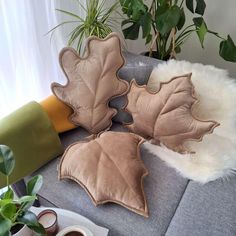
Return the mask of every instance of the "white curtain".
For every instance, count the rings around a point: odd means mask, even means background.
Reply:
[[[51,94],[50,87],[51,82],[56,81],[64,84],[65,79],[59,67],[58,58],[58,54],[61,48],[66,45],[65,34],[57,30],[51,42],[50,41],[50,35],[45,35],[48,31],[56,25],[61,22],[60,14],[55,11],[55,7],[72,10],[76,1],[50,0],[0,0],[0,118],[26,103],[32,100],[39,101]]]

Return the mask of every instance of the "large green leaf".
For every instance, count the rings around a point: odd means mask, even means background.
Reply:
[[[0,145],[0,172],[7,176],[9,176],[12,172],[14,168],[15,164],[15,162],[14,155],[12,151],[8,146],[4,145]]]
[[[196,0],[197,4],[195,9],[195,13],[202,15],[204,15],[205,10],[206,6],[205,1],[203,0]]]
[[[148,9],[145,4],[141,1],[136,1],[134,2],[136,3],[132,4],[132,8],[133,12],[132,15],[132,19],[135,21],[139,20],[139,19],[143,13],[146,13]]]
[[[147,12],[148,8],[147,7],[143,2],[142,0],[120,0],[120,2],[122,9],[123,13],[127,15],[128,17],[134,21],[138,21],[143,13]]]
[[[150,43],[152,40],[152,34],[148,34],[150,35],[147,35],[145,43],[146,44]]]
[[[29,196],[27,195],[22,197],[18,200],[17,201],[19,204],[32,202],[36,200],[37,198],[35,195],[31,196]]]
[[[193,13],[194,13],[194,9],[193,0],[186,0],[186,7]]]
[[[21,205],[21,209],[25,211],[26,210],[27,210],[32,206],[34,202],[37,198],[35,195],[33,196],[24,196],[20,198],[17,202],[18,203]]]
[[[4,217],[9,219],[10,220],[12,219],[15,214],[17,210],[17,208],[15,204],[11,203],[4,205],[1,209],[1,213]]]
[[[38,226],[33,226],[29,225],[28,227],[32,230],[41,235],[46,235],[46,232],[44,228],[41,224],[36,225]]]
[[[11,221],[8,219],[4,217],[0,214],[0,235],[2,236],[9,235],[9,232],[11,228]]]
[[[10,199],[3,199],[5,200],[0,200],[0,207],[2,207],[7,204],[11,203],[13,201]]]
[[[203,18],[201,17],[195,17],[197,18],[193,18],[194,25],[196,26],[197,34],[202,47],[203,49],[204,47],[204,45],[203,45],[206,33],[208,32],[207,26]]]
[[[223,40],[220,44],[220,48],[219,53],[222,58],[227,61],[234,62],[236,62],[236,47],[231,37],[229,36],[231,35],[228,35],[227,40]]]
[[[8,199],[12,200],[14,198],[14,194],[13,190],[9,187],[5,193],[3,194],[2,199]]]
[[[132,9],[130,8],[129,7],[129,2],[131,1],[125,0],[121,0],[119,1],[121,6],[122,12],[128,16],[129,17],[130,17],[132,13]]]
[[[20,223],[28,225],[38,225],[38,221],[36,216],[33,212],[29,211],[25,211],[24,213],[17,217],[17,221]]]
[[[143,38],[145,38],[150,34],[152,21],[152,17],[150,13],[149,12],[145,14],[141,17],[140,22],[140,24],[142,28],[143,34]]]
[[[120,3],[122,7],[123,12],[129,17],[129,19],[123,20],[121,26],[122,24],[122,30],[125,38],[128,39],[134,40],[138,38],[139,34],[140,27],[142,28],[143,34],[143,38],[146,38],[150,34],[152,21],[152,17],[150,13],[148,11],[148,7],[144,4],[142,0],[120,0]]]
[[[179,21],[177,25],[178,30],[181,30],[182,29],[184,25],[186,20],[185,15],[184,9],[182,7],[181,12],[181,13]]]
[[[133,40],[138,39],[139,34],[140,24],[136,22],[131,22],[131,25],[126,28],[122,29],[125,39],[129,39]]]
[[[186,6],[192,13],[196,13],[200,15],[204,15],[205,10],[206,6],[205,1],[203,0],[195,0],[196,2],[196,6],[194,10],[194,0],[186,0]]]
[[[158,17],[166,12],[170,7],[170,6],[166,1],[166,0],[159,6],[158,7],[156,10],[155,15],[155,16],[156,21]]]
[[[37,218],[35,214],[29,211],[27,211],[22,214],[22,215],[17,218],[17,221],[20,223],[25,224],[31,229],[38,233],[43,234],[41,235],[45,235],[45,231],[41,224],[39,224]]]
[[[123,28],[123,26],[127,25],[129,26],[123,29],[122,29],[125,38],[133,40],[138,39],[140,27],[142,28],[143,34],[143,38],[145,38],[149,36],[151,31],[151,27],[152,21],[151,15],[148,11],[147,13],[143,14],[138,21],[133,21],[128,19],[123,21],[122,22],[122,28]]]
[[[169,32],[172,28],[177,26],[179,22],[179,20],[181,16],[181,10],[177,5],[170,7],[167,11],[158,17],[157,17],[156,21],[156,25],[157,29],[160,33],[162,35],[164,35]]]
[[[32,178],[31,179],[27,184],[27,194],[30,195],[36,195],[42,186],[43,182],[43,177],[40,175],[36,175],[38,176],[35,176]]]

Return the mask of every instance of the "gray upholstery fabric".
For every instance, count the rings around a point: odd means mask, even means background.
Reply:
[[[121,236],[125,235],[130,236],[134,235],[136,236],[143,235],[154,236],[163,235],[166,231],[185,189],[187,184],[187,180],[181,177],[173,170],[168,167],[158,158],[150,154],[143,148],[141,151],[142,158],[150,174],[144,179],[144,187],[147,199],[150,215],[148,219],[138,215],[116,204],[111,203],[95,207],[86,192],[76,183],[70,180],[66,181],[58,181],[57,176],[57,165],[59,161],[59,158],[51,162],[37,172],[43,175],[44,179],[43,189],[40,192],[40,196],[47,199],[51,202],[59,207],[71,210],[79,213],[92,220],[99,225],[104,226],[110,229],[109,236]],[[88,133],[81,128],[77,128],[77,129],[63,134],[61,137],[62,142],[65,147],[74,142],[88,135]],[[114,125],[111,130],[123,130],[122,126],[118,125]]]
[[[191,181],[188,186],[180,202],[180,203],[167,231],[166,236],[214,236],[236,236],[236,176],[233,176],[226,180],[219,179],[219,180],[202,185]]]
[[[127,52],[123,52],[124,56],[126,60],[126,64],[120,69],[119,74],[118,74],[120,78],[125,80],[129,82],[133,79],[135,79],[138,84],[141,85],[147,84],[147,82],[152,71],[154,67],[158,65],[161,61],[153,58],[145,57],[147,56],[138,55]],[[123,97],[118,97],[114,99],[110,102],[110,107],[114,107],[118,110],[118,114],[114,117],[113,118],[114,121],[121,123],[125,122],[127,123],[132,121],[132,119],[130,115],[122,110],[122,107],[125,105],[126,101],[126,96],[121,96]]]
[[[86,192],[76,183],[70,180],[66,181],[58,181],[57,176],[57,166],[59,159],[54,160],[36,172],[43,175],[44,179],[43,189],[40,192],[40,198],[50,202],[49,206],[53,205],[80,213],[100,225],[110,229],[109,236],[184,236],[231,236],[236,235],[236,175],[228,179],[230,180],[219,180],[203,185],[188,181],[180,176],[157,157],[150,154],[141,146],[141,155],[149,174],[144,180],[144,188],[146,195],[149,209],[150,217],[147,219],[129,211],[121,206],[114,204],[106,204],[101,206],[95,207]],[[120,72],[120,77],[129,81],[134,77],[139,84],[145,84],[153,67],[159,62],[154,59],[149,58],[132,54],[126,54],[127,64]],[[70,144],[89,135],[86,131],[81,128],[61,134],[61,139],[65,148]],[[124,97],[112,101],[111,104],[120,110],[125,100]],[[120,112],[114,119],[120,122],[124,121],[128,122],[130,117]],[[117,124],[112,127],[112,130],[123,130],[122,126]],[[147,64],[142,67],[142,63]],[[143,63],[136,62],[141,60]]]

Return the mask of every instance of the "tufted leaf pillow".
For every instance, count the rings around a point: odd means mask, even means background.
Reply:
[[[126,109],[128,112],[132,114],[133,120],[133,124],[126,125],[131,131],[140,135],[147,139],[151,139],[153,143],[159,144],[160,142],[170,149],[180,152],[193,151],[191,150],[186,150],[183,143],[188,140],[195,140],[200,141],[205,134],[212,133],[214,128],[220,124],[214,121],[202,121],[196,118],[192,114],[192,107],[197,101],[194,95],[194,88],[191,82],[191,74],[186,74],[186,75],[175,77],[166,83],[162,83],[158,92],[154,93],[149,92],[146,88],[146,86],[139,86],[133,81],[129,92],[127,96],[128,102]]]
[[[96,37],[90,37],[87,41],[86,57],[81,58],[74,49],[66,47],[62,50],[59,57],[61,67],[67,78],[67,84],[64,86],[56,83],[52,83],[51,87],[54,94],[62,101],[71,106],[74,112],[70,117],[70,120],[75,124],[83,127],[92,133],[98,133],[110,127],[112,123],[111,120],[113,116],[117,113],[117,110],[108,106],[109,101],[114,97],[120,96],[126,93],[128,89],[128,82],[120,79],[117,75],[118,70],[124,65],[124,59],[121,52],[120,40],[117,34],[113,33],[103,39],[99,39]]]
[[[181,155],[170,150],[165,147],[161,147],[154,145],[148,145],[151,152],[155,154],[174,168],[185,177],[202,183],[206,183],[221,177],[227,179],[230,175],[235,174],[236,166],[236,108],[236,80],[228,75],[228,71],[209,65],[205,65],[198,63],[191,63],[187,61],[174,60],[170,60],[158,65],[153,71],[150,77],[147,87],[153,91],[159,91],[160,83],[169,81],[171,77],[192,72],[191,80],[194,85],[197,96],[200,102],[195,104],[192,111],[195,116],[205,120],[216,120],[221,124],[215,129],[213,134],[205,136],[201,142],[195,142],[187,141],[184,146],[196,152],[185,155]]]
[[[98,137],[92,140],[88,140],[80,141],[69,146],[62,158],[59,167],[59,179],[71,179],[75,181],[83,187],[89,195],[96,206],[108,202],[113,202],[121,205],[136,213],[148,217],[148,210],[146,200],[143,189],[143,177],[147,175],[148,173],[140,157],[140,146],[143,142],[143,140],[140,136],[130,133],[108,131],[103,133]]]

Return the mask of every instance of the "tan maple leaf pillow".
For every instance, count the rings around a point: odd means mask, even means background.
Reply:
[[[115,132],[109,131],[103,133],[98,137],[92,140],[86,140],[75,143],[68,147],[61,160],[59,166],[59,179],[71,179],[75,181],[83,187],[89,195],[95,205],[103,204],[109,202],[113,202],[121,205],[136,213],[148,217],[148,209],[142,183],[143,179],[148,173],[140,157],[140,146],[143,142],[145,140],[136,134],[121,132]]]
[[[120,96],[126,93],[128,89],[128,83],[125,81],[118,78],[117,73],[124,63],[124,59],[121,52],[121,45],[119,37],[116,33],[112,33],[104,39],[100,39],[96,37],[91,37],[87,39],[86,54],[85,58],[81,58],[74,49],[67,47],[63,49],[60,53],[59,59],[61,67],[68,80],[65,86],[53,82],[51,86],[52,91],[58,99],[69,105],[75,111],[70,117],[70,121],[75,124],[83,127],[92,133],[98,133],[110,127],[112,123],[111,120],[113,116],[117,113],[117,110],[109,107],[108,104],[111,99],[115,97]]]
[[[147,139],[151,139],[152,142],[157,144],[162,143],[169,148],[175,151],[179,152],[194,151],[184,149],[184,142],[188,140],[193,140],[200,141],[205,134],[212,133],[214,128],[220,125],[214,121],[202,121],[192,115],[192,107],[197,101],[197,100],[194,94],[194,87],[191,81],[191,74],[181,76],[175,77],[169,81],[161,84],[159,91],[155,93],[152,93],[147,90],[146,86],[138,86],[133,79],[131,83],[130,91],[127,95],[128,102],[125,109],[133,116],[133,123],[125,126],[130,130],[142,136]]]

